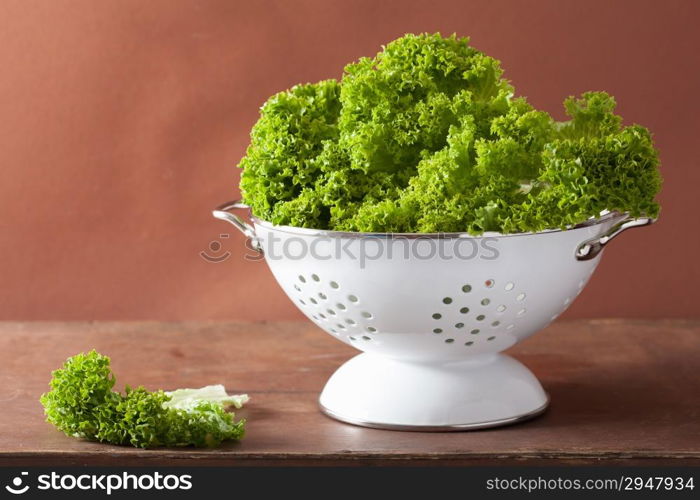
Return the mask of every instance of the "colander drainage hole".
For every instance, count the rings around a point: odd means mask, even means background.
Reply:
[[[485,319],[485,315],[478,315],[476,318],[477,321],[483,321]]]
[[[496,327],[500,325],[500,321],[495,321],[491,323],[492,328],[493,327]]]
[[[472,329],[470,333],[475,335],[479,333],[481,331],[478,329]]]
[[[435,328],[434,330],[433,328],[433,333],[438,334],[442,333],[444,331],[440,328]]]
[[[303,275],[299,275],[298,277],[299,281],[303,282],[301,283],[306,283],[306,280]]]
[[[311,276],[314,281],[319,282],[320,280],[319,276],[315,274],[312,274]]]
[[[447,338],[449,339],[445,339],[445,343],[453,343],[454,341],[454,339],[452,338]]]
[[[317,302],[315,298],[311,297],[309,299],[313,304],[317,304]]]
[[[494,340],[496,337],[494,336],[490,336],[492,337],[488,337],[487,340],[490,341]]]
[[[357,323],[353,320],[354,319],[348,318],[345,320],[347,324],[351,325],[355,325]]]
[[[350,339],[348,340],[355,341],[356,339],[356,338],[352,336],[347,337]]]
[[[509,291],[513,289],[514,287],[514,283],[510,282],[509,282],[505,285],[504,289],[507,291]]]
[[[294,284],[294,289],[299,292],[301,292],[301,288],[296,284]]]
[[[302,305],[306,305],[306,303],[303,299],[299,299],[299,301]]]
[[[446,298],[443,298],[443,303],[446,304],[451,304],[452,302],[452,298],[448,297],[444,297]]]
[[[469,308],[467,307],[463,307],[460,309],[460,313],[465,314],[467,314],[469,312]]]
[[[509,324],[506,328],[506,330],[511,330],[513,329],[515,325],[513,324]]]
[[[371,337],[367,336],[363,336],[362,338],[367,341],[372,340]]]
[[[364,311],[362,313],[361,311],[361,316],[367,319],[371,319],[373,316],[370,312]]]
[[[348,295],[348,300],[351,302],[356,303],[360,300],[354,295]]]
[[[341,303],[337,303],[336,306],[338,309],[342,310],[346,310],[346,306],[345,305]]]
[[[471,285],[467,284],[462,287],[462,291],[465,293],[469,293],[472,289]]]
[[[506,306],[504,305],[499,305],[496,310],[498,311],[496,312],[504,312],[506,310]]]
[[[334,281],[330,281],[329,285],[330,283],[331,288],[336,289],[340,288],[339,287],[338,283]]]
[[[337,326],[342,330],[346,329],[345,325],[341,324],[343,323],[338,323]]]
[[[327,297],[324,293],[320,292],[318,294],[319,298],[324,299],[322,300],[326,300],[327,298]]]
[[[525,314],[526,313],[526,309],[524,308],[522,309],[520,309],[517,313],[518,316],[521,316]]]
[[[490,303],[490,299],[486,298],[485,298],[481,300],[481,305],[486,306]]]
[[[526,294],[524,293],[520,293],[516,298],[516,300],[521,301],[525,299],[526,298]]]
[[[323,313],[319,313],[318,316],[324,319],[326,319],[326,317]]]
[[[442,315],[439,313],[434,313],[432,316],[433,319],[437,320],[441,319]]]
[[[455,323],[455,328],[460,329],[464,327],[464,323],[459,322],[461,323]]]
[[[331,315],[336,315],[336,312],[332,309],[327,309],[327,312]]]
[[[469,341],[465,343],[465,346],[470,346],[474,344],[474,342],[473,341]]]
[[[371,333],[374,333],[378,330],[375,328],[370,326],[366,328],[367,331]]]

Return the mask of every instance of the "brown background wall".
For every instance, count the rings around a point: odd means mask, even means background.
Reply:
[[[630,232],[613,244],[591,282],[568,316],[698,316],[700,277],[697,207],[700,202],[700,169],[698,165],[700,62],[698,57],[700,2],[692,1],[376,1],[181,1],[3,0],[0,4],[0,272],[0,319],[181,319],[214,318],[273,319],[301,317],[278,289],[265,265],[242,260],[243,240],[227,225],[210,217],[210,208],[237,195],[238,173],[234,166],[242,155],[259,106],[268,96],[293,84],[339,76],[344,63],[377,52],[381,45],[407,32],[436,31],[472,36],[473,45],[503,61],[508,79],[534,104],[563,119],[562,98],[585,90],[604,89],[616,96],[626,121],[641,123],[654,131],[663,162],[662,220],[653,228]],[[233,255],[222,264],[207,263],[198,254],[216,239]],[[220,240],[219,233],[231,233],[229,240]]]

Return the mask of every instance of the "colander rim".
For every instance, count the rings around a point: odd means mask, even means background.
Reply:
[[[327,230],[281,225],[276,225],[268,221],[259,218],[251,214],[250,219],[257,225],[269,230],[307,236],[333,237],[340,238],[361,238],[366,237],[392,239],[396,238],[407,239],[449,239],[453,238],[472,239],[487,238],[500,238],[558,233],[560,232],[592,227],[607,222],[627,218],[628,214],[615,211],[603,211],[599,217],[592,217],[585,221],[565,229],[550,229],[534,232],[524,232],[503,234],[495,232],[486,232],[479,236],[464,232],[451,232],[433,233],[367,232]]]

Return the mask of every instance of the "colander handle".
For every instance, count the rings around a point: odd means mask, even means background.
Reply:
[[[256,236],[255,229],[253,225],[234,213],[231,212],[236,209],[249,209],[248,205],[244,204],[239,200],[229,202],[225,203],[215,208],[212,213],[215,218],[228,222],[250,239],[252,248],[254,250],[261,254],[264,254],[262,248]]]
[[[653,218],[626,218],[613,226],[604,234],[585,241],[579,245],[576,251],[576,259],[580,261],[590,260],[596,257],[610,241],[624,231],[631,228],[646,226],[653,223],[657,220]]]

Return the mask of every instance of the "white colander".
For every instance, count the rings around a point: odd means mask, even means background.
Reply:
[[[231,211],[247,207],[237,201],[217,207],[213,216],[231,223],[251,239],[253,250],[262,254],[281,287],[303,313],[327,333],[363,352],[342,365],[331,377],[319,397],[322,411],[333,418],[358,425],[405,430],[456,430],[482,428],[517,422],[544,412],[549,398],[534,375],[519,361],[500,353],[551,323],[577,297],[596,268],[604,245],[625,229],[652,223],[652,218],[634,219],[612,212],[568,230],[474,237],[463,233],[420,234],[354,233],[276,226],[253,217],[251,225]]]

